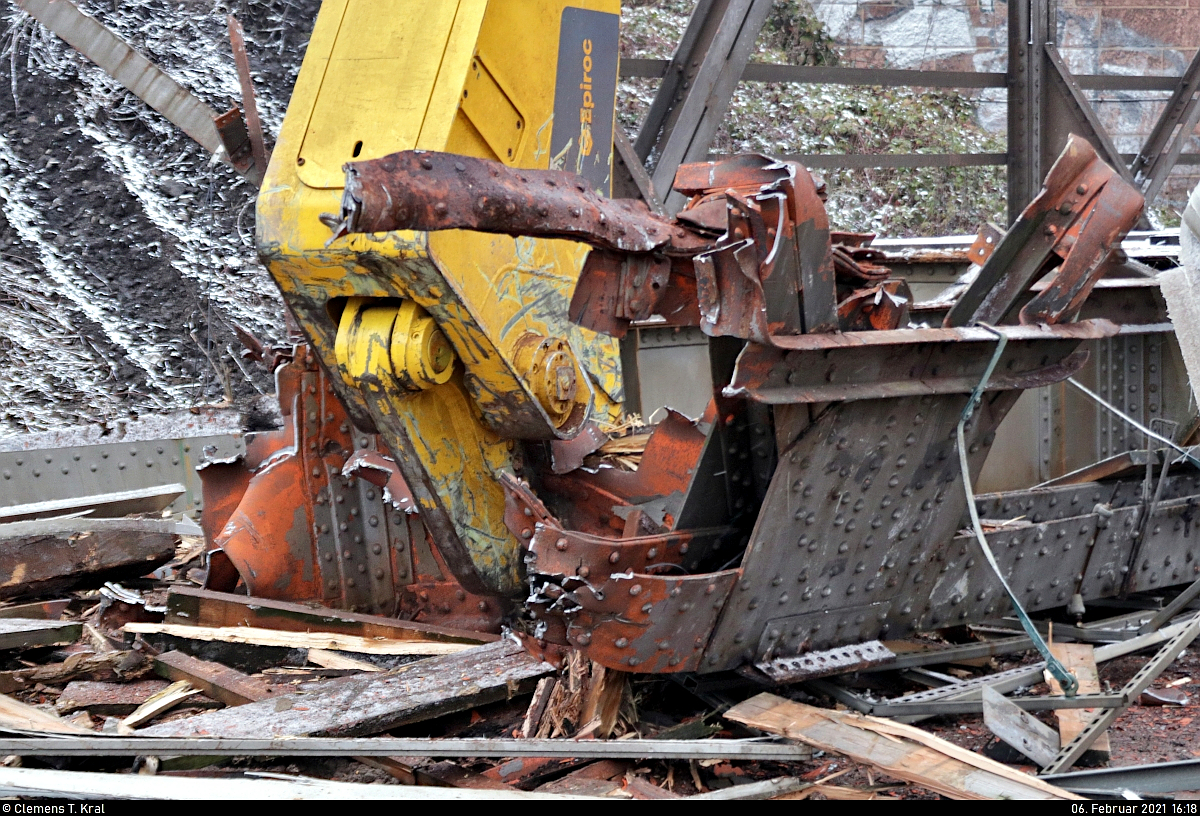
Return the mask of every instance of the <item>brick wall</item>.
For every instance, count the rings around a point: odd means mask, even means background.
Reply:
[[[984,71],[1005,71],[1007,62],[1007,3],[996,0],[885,0],[872,3],[852,0],[811,0],[815,11],[844,51],[845,64],[858,67],[935,68]],[[1200,45],[1200,0],[1059,0],[1058,42],[1071,72],[1129,75],[1180,75]],[[1088,95],[1119,151],[1132,154],[1140,148],[1162,109],[1168,93],[1096,92]],[[1005,127],[1004,94],[990,90],[978,92],[981,123],[1002,133]],[[1189,189],[1200,181],[1200,166],[1179,166],[1164,192],[1168,202],[1181,207]],[[1188,152],[1200,153],[1200,128],[1184,149]]]

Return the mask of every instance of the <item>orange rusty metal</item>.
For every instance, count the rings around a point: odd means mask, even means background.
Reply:
[[[570,644],[592,660],[614,669],[664,673],[695,670],[726,599],[741,571],[733,570],[695,575],[680,575],[691,544],[699,539],[725,534],[724,530],[678,532],[630,538],[601,537],[563,529],[525,484],[508,475],[501,480],[507,495],[508,515],[526,529],[532,521],[533,529],[526,563],[530,574],[531,593],[526,605],[534,623],[536,645],[543,649],[547,643]]]
[[[1019,321],[1027,325],[1073,321],[1098,278],[1102,275],[1111,250],[1135,224],[1145,204],[1141,195],[1105,164],[1087,141],[1073,134],[1048,174],[1042,189],[990,252],[970,287],[958,299],[943,321],[946,328],[982,323],[993,325],[1005,322],[1031,285],[1053,270],[1053,281],[1020,310]]]
[[[909,310],[912,302],[912,295],[906,282],[896,278],[865,289],[857,290],[838,305],[838,313],[841,331],[893,330],[907,326]]]
[[[357,431],[307,347],[300,344],[288,354],[275,354],[277,386],[284,426],[278,430],[248,434],[246,455],[238,461],[211,463],[201,471],[205,492],[204,528],[210,549],[210,586],[228,591],[240,580],[250,595],[286,601],[319,601],[332,607],[392,615],[476,631],[498,632],[507,602],[466,593],[438,558],[408,487],[378,437]]]

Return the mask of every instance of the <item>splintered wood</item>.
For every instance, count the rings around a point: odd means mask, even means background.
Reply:
[[[921,786],[953,799],[1078,799],[1083,798],[950,743],[914,727],[848,712],[823,710],[764,693],[733,707],[725,714],[726,718],[755,728],[789,737],[818,749],[846,756],[858,762],[875,766],[889,775]]]
[[[121,575],[136,576],[146,574],[174,557],[176,537],[172,532],[74,529],[87,525],[55,520],[54,525],[47,522],[21,523],[0,526],[0,598],[30,597],[42,593],[62,591],[81,584],[97,586],[105,580],[118,580]],[[22,532],[37,529],[36,533]]]
[[[513,641],[502,640],[454,654],[425,659],[385,672],[341,678],[321,683],[315,688],[158,725],[142,730],[142,734],[157,736],[270,737],[279,736],[350,736],[375,733],[411,722],[423,720],[531,691],[539,678],[553,671],[553,667],[532,657]]]
[[[0,727],[20,731],[47,732],[65,734],[93,734],[91,730],[73,725],[37,708],[18,701],[4,695],[0,695]]]

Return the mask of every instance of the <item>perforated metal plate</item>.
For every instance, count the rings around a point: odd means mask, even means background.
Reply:
[[[869,666],[887,662],[895,657],[894,653],[878,641],[869,641],[858,645],[840,647],[835,649],[809,653],[794,657],[780,658],[755,664],[757,668],[777,683],[791,683],[806,679],[853,671]]]

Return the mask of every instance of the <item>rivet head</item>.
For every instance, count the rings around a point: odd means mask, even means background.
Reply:
[[[564,537],[557,540],[555,546],[558,551],[566,551],[568,547],[568,540]]]
[[[620,559],[620,555],[618,551],[614,551],[609,555],[608,560],[610,564],[616,564]]]
[[[631,588],[630,586],[629,594],[632,596],[636,596],[640,594],[643,588],[638,584],[634,584]]]
[[[625,637],[620,637],[614,642],[614,646],[618,648],[626,648],[628,645],[628,641]]]

